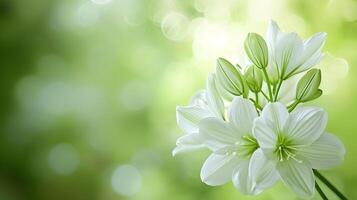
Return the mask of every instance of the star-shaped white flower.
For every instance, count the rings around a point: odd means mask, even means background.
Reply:
[[[263,110],[260,117],[255,120],[253,131],[260,147],[256,152],[256,157],[253,156],[251,162],[256,164],[252,166],[263,166],[260,168],[251,168],[252,177],[261,176],[262,171],[271,171],[271,162],[275,163],[275,169],[279,174],[284,183],[300,196],[305,197],[310,197],[314,194],[315,184],[314,174],[312,169],[326,169],[337,165],[342,161],[345,153],[344,147],[340,140],[331,134],[325,132],[327,121],[327,114],[321,108],[313,107],[299,107],[290,114],[283,104],[279,103],[269,103]]]
[[[255,195],[270,186],[279,178],[274,170],[266,171],[254,180],[250,176],[249,168],[260,167],[258,166],[252,166],[251,159],[252,156],[259,147],[257,142],[252,133],[253,121],[258,115],[254,105],[248,100],[241,97],[235,97],[228,109],[228,116],[229,122],[226,122],[218,118],[207,118],[202,120],[199,124],[199,133],[204,142],[205,145],[213,151],[212,153],[205,162],[201,170],[201,178],[204,183],[213,186],[224,184],[231,180],[232,180],[236,188],[245,194]],[[271,163],[270,169],[273,169],[273,163]]]
[[[184,133],[184,135],[177,139],[176,146],[172,153],[174,156],[178,153],[198,149],[204,148],[205,146],[202,141],[198,134],[198,123],[203,119],[210,117],[216,117],[222,119],[224,118],[224,105],[222,100],[220,96],[217,91],[216,86],[215,75],[213,74],[208,78],[206,86],[206,90],[200,91],[194,96],[188,106],[178,106],[176,109],[176,113],[177,123]]]
[[[268,71],[270,76],[271,81],[277,82],[279,77],[286,79],[294,75],[307,70],[319,63],[323,56],[323,54],[321,51],[326,39],[327,34],[323,32],[318,33],[314,35],[308,39],[304,41],[294,32],[285,33],[281,32],[278,26],[274,21],[270,21],[267,32],[266,39],[269,54],[268,65]]]

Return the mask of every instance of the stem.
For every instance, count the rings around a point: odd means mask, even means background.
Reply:
[[[300,102],[301,101],[297,100],[295,102],[288,106],[288,110],[289,112],[293,111]]]
[[[258,93],[255,93],[256,103],[259,104],[259,98]]]
[[[261,111],[263,109],[259,104],[259,103],[254,100],[255,99],[249,98],[250,101],[254,104],[258,111]]]
[[[320,195],[323,200],[328,200],[327,196],[326,196],[316,181],[315,182],[315,187],[317,191]]]
[[[267,95],[262,91],[264,90],[262,90],[260,91],[265,98],[269,101],[269,99]]]
[[[342,194],[336,187],[321,174],[316,170],[314,168],[313,171],[316,177],[322,182],[332,191],[342,200],[347,200],[347,197]]]
[[[271,84],[266,70],[264,67],[263,69],[262,69],[267,82],[268,91],[269,93],[269,98],[270,96],[269,100],[272,101],[273,99],[271,88]]]
[[[275,93],[274,101],[277,101],[278,96],[283,80],[284,79],[280,79],[279,83],[278,84],[277,89]]]

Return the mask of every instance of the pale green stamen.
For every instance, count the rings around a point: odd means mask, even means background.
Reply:
[[[302,162],[296,158],[297,147],[291,141],[281,134],[279,134],[277,139],[277,143],[276,148],[274,152],[280,162],[286,161],[290,159],[292,159],[298,162]]]

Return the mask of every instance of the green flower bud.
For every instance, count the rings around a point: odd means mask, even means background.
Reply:
[[[321,70],[319,69],[311,69],[300,79],[297,85],[296,95],[296,99],[300,101],[301,102],[305,102],[313,100],[321,96],[323,91],[319,89],[319,88],[321,81]]]
[[[253,33],[249,33],[244,43],[245,52],[250,59],[257,67],[262,68],[266,68],[268,64],[268,50],[267,45],[264,39],[259,34]]]
[[[247,87],[247,85],[244,78],[238,69],[233,66],[230,62],[225,59],[221,58],[220,57],[217,61],[217,65],[216,70],[217,78],[220,84],[224,90],[233,95],[238,96],[242,95],[245,97],[247,96],[249,91]]]
[[[253,65],[246,70],[246,71],[244,75],[245,78],[248,86],[251,91],[255,93],[257,93],[261,91],[263,80],[263,73],[258,68]]]

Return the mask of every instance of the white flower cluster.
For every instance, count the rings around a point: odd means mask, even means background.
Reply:
[[[222,185],[231,180],[236,188],[246,195],[256,195],[273,186],[280,179],[298,195],[305,198],[309,198],[313,196],[315,189],[320,189],[315,180],[316,173],[322,176],[317,170],[331,168],[342,162],[345,152],[344,146],[338,138],[331,134],[326,132],[327,114],[322,108],[300,105],[319,97],[323,93],[319,88],[321,77],[320,69],[310,69],[318,64],[323,55],[321,51],[326,38],[326,33],[317,33],[307,40],[303,42],[296,33],[285,33],[281,31],[275,22],[271,20],[265,39],[256,33],[249,33],[244,44],[245,50],[250,61],[244,71],[239,65],[235,66],[223,58],[218,59],[215,73],[210,75],[207,81],[206,89],[197,93],[188,106],[177,106],[177,123],[185,134],[178,139],[173,154],[198,149],[207,148],[213,152],[204,163],[200,175],[203,182],[212,186]]]

